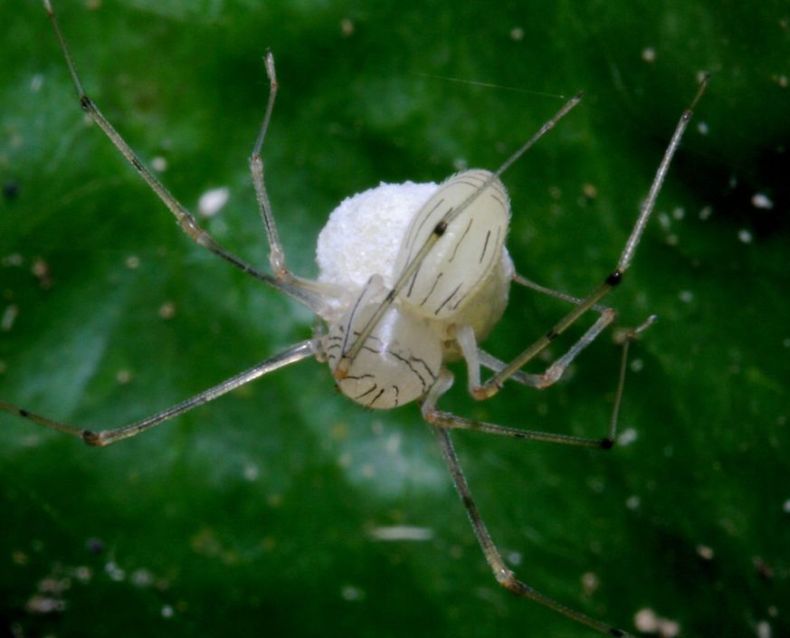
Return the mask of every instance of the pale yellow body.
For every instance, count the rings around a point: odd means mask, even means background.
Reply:
[[[477,341],[484,339],[501,317],[506,305],[514,267],[504,245],[510,217],[509,198],[500,180],[485,170],[468,170],[453,176],[440,185],[383,185],[347,200],[331,218],[319,237],[318,256],[322,283],[336,286],[339,292],[324,317],[329,327],[323,348],[333,371],[342,355],[347,352],[384,298],[408,267],[415,270],[395,296],[394,303],[371,331],[339,385],[342,392],[359,403],[373,408],[390,409],[425,396],[437,379],[443,362],[458,357],[461,351],[455,337],[461,327],[471,327]],[[446,225],[432,248],[420,258],[418,254],[440,224]],[[343,269],[334,269],[334,264],[343,262]]]

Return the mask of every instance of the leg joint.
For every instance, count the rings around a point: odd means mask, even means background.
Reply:
[[[606,279],[605,284],[611,287],[615,287],[621,283],[623,275],[623,271],[618,268],[611,273]]]
[[[495,576],[498,584],[505,589],[513,594],[523,596],[529,589],[526,585],[516,578],[515,574],[504,567],[496,572]]]
[[[422,404],[421,409],[422,416],[424,420],[428,423],[432,425],[439,426],[441,425],[440,412],[436,407],[432,405],[428,405],[427,402]]]
[[[474,399],[480,401],[489,399],[498,393],[502,387],[502,383],[493,378],[486,383],[471,390],[471,394]]]
[[[94,447],[102,447],[106,445],[104,438],[101,432],[96,432],[86,429],[81,432],[81,436],[83,441],[88,445]]]
[[[95,111],[95,107],[90,97],[85,94],[81,94],[79,98],[80,106],[83,111],[90,113]]]

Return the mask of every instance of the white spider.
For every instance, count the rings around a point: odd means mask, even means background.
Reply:
[[[504,171],[581,100],[579,95],[570,100],[495,172],[477,169],[456,173],[441,184],[384,184],[347,199],[334,211],[320,235],[316,254],[321,274],[316,282],[298,277],[288,271],[265,185],[261,151],[273,108],[277,87],[273,56],[268,54],[265,61],[271,89],[261,129],[250,160],[252,178],[269,243],[273,275],[262,273],[221,247],[141,162],[84,91],[49,0],[43,2],[58,39],[82,107],[175,216],[182,229],[194,241],[250,275],[299,300],[323,320],[325,327],[311,338],[195,396],[150,417],[117,428],[93,431],[56,421],[0,400],[1,409],[36,423],[80,438],[91,445],[105,446],[136,435],[286,365],[311,357],[326,361],[342,393],[368,408],[389,409],[419,400],[423,416],[433,428],[457,490],[469,516],[475,534],[497,581],[513,593],[536,601],[611,637],[627,633],[562,605],[520,581],[505,564],[478,511],[450,440],[449,429],[472,429],[497,435],[608,449],[614,442],[629,340],[649,326],[652,317],[625,337],[614,410],[607,437],[597,439],[526,430],[476,421],[436,409],[437,402],[454,381],[444,362],[462,357],[467,364],[469,392],[479,400],[495,395],[508,378],[540,389],[558,381],[571,361],[615,319],[615,311],[598,303],[617,285],[630,265],[673,156],[708,80],[706,75],[690,107],[682,114],[614,271],[587,296],[579,299],[538,285],[516,274],[505,244],[510,215],[509,198],[500,178]],[[572,303],[572,309],[541,337],[508,363],[501,362],[477,346],[503,315],[512,281]],[[568,351],[537,376],[519,371],[589,309],[600,313],[596,321]],[[480,366],[495,371],[487,381],[481,382]]]

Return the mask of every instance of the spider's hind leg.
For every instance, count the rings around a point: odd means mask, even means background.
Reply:
[[[594,619],[539,592],[519,579],[506,564],[490,534],[473,497],[451,440],[449,430],[434,425],[433,429],[457,492],[464,506],[478,542],[498,584],[519,597],[530,599],[596,631],[605,635],[624,638],[630,635],[626,632],[603,622]]]

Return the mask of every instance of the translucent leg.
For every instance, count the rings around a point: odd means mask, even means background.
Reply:
[[[605,296],[621,283],[624,274],[630,265],[645,228],[654,209],[657,198],[665,180],[670,164],[693,114],[692,112],[705,89],[710,78],[706,75],[700,84],[698,91],[688,109],[683,112],[657,170],[647,196],[641,208],[633,228],[626,242],[616,267],[594,291],[586,297],[578,301],[577,305],[549,330],[545,335],[534,342],[505,367],[477,389],[475,396],[480,399],[490,397],[497,393],[502,386],[504,381],[540,353],[571,326],[583,314],[588,310],[595,307]]]
[[[310,300],[309,306],[317,314],[321,315],[325,309],[324,304],[319,301],[340,294],[333,286],[295,276],[287,267],[284,249],[279,234],[265,182],[264,167],[262,151],[271,118],[278,89],[278,85],[273,54],[269,50],[264,59],[267,76],[269,80],[269,94],[263,119],[255,145],[249,159],[250,170],[260,214],[266,233],[269,246],[269,261],[275,278],[280,286],[290,289],[296,289]]]
[[[501,425],[462,417],[449,412],[441,411],[436,408],[437,400],[452,387],[453,375],[445,369],[440,374],[438,379],[424,400],[421,408],[423,417],[431,425],[445,429],[459,429],[470,430],[518,439],[542,441],[576,446],[607,449],[612,447],[614,437],[600,438],[581,437],[557,433],[531,430]]]
[[[194,217],[168,190],[143,163],[137,155],[101,112],[97,106],[85,92],[72,57],[52,7],[50,0],[43,0],[45,9],[51,21],[79,99],[80,106],[104,133],[123,156],[171,212],[184,233],[193,241],[244,272],[284,292],[314,310],[321,307],[321,300],[319,295],[296,282],[286,282],[261,272],[224,248],[207,232],[199,227]]]
[[[637,328],[624,331],[621,337],[623,345],[613,408],[606,438],[581,437],[550,432],[528,430],[465,418],[436,408],[439,398],[449,390],[453,382],[453,376],[448,370],[444,369],[424,400],[422,406],[422,413],[425,420],[435,426],[450,429],[462,429],[479,431],[513,438],[543,441],[577,446],[607,449],[612,447],[616,439],[619,415],[623,396],[630,341],[634,340],[655,321],[655,316],[651,316]],[[554,369],[562,369],[586,344],[583,337],[572,349],[548,368],[547,375]],[[528,375],[521,373],[512,379],[531,386],[540,388],[546,375]],[[486,367],[497,369],[504,364],[490,355],[474,350],[478,357],[482,354]],[[596,328],[594,324],[588,332],[588,336]],[[599,322],[608,315],[603,314]]]
[[[518,284],[535,291],[576,305],[581,304],[585,299],[577,297],[570,294],[547,287],[528,279],[522,275],[514,273],[512,280]],[[591,308],[599,312],[603,312],[605,306],[596,305]]]
[[[425,258],[444,233],[448,225],[455,219],[471,204],[503,173],[580,102],[582,95],[578,94],[566,102],[555,115],[542,125],[539,130],[518,149],[485,181],[481,184],[479,189],[472,193],[456,207],[449,210],[436,225],[431,234],[399,275],[393,287],[359,332],[355,339],[343,353],[334,371],[335,378],[339,380],[346,376],[353,360],[359,353],[368,338],[409,280],[419,268]]]
[[[506,565],[485,524],[474,500],[455,451],[448,431],[440,426],[433,429],[457,491],[466,511],[479,544],[496,580],[501,586],[518,596],[532,600],[553,610],[604,635],[620,637],[630,636],[625,631],[591,618],[580,612],[570,608],[539,592],[519,579]]]
[[[273,53],[267,51],[264,61],[270,88],[265,113],[257,139],[249,160],[249,164],[260,213],[266,232],[269,245],[269,261],[276,278],[281,279],[289,278],[290,274],[285,265],[285,257],[264,180],[264,167],[261,152],[272,114],[278,88]]]
[[[520,381],[532,387],[543,389],[557,382],[574,359],[589,345],[616,319],[616,313],[613,309],[605,308],[598,319],[567,352],[552,363],[543,374],[538,375],[521,373]],[[466,360],[469,377],[469,390],[473,397],[480,398],[481,393],[480,370],[480,352],[477,346],[473,330],[468,326],[463,326],[457,330],[456,339]],[[501,369],[507,368],[503,364]]]
[[[64,423],[39,415],[4,401],[0,401],[0,409],[35,423],[41,426],[79,438],[89,445],[103,447],[133,437],[162,423],[198,407],[271,372],[314,355],[317,349],[317,343],[312,339],[295,345],[283,352],[217,385],[173,406],[153,415],[126,425],[115,428],[95,431]]]

